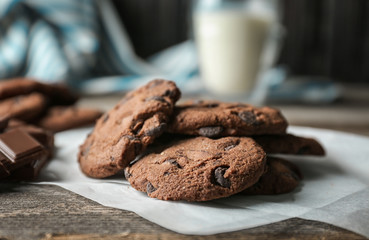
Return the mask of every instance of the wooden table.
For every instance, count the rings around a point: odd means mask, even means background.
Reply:
[[[245,230],[208,236],[191,236],[178,234],[148,221],[131,212],[102,206],[90,200],[56,186],[42,185],[35,185],[24,183],[3,183],[0,186],[0,240],[7,239],[367,239],[357,234],[325,223],[296,218]],[[369,136],[369,87],[350,86],[346,89],[343,99],[334,104],[321,106],[315,105],[309,105],[277,104],[289,121],[291,125],[319,127],[351,132]],[[80,101],[80,105],[100,107],[107,110],[116,103],[120,96],[102,96],[98,98],[85,98]]]

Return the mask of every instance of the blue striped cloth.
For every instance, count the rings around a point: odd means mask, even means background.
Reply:
[[[191,78],[197,73],[197,66],[196,53],[192,42],[188,41],[173,47],[145,61],[136,56],[127,34],[110,0],[0,0],[0,79],[24,76],[35,78],[45,82],[63,82],[85,93],[104,93],[132,89],[156,77],[162,77],[175,80],[180,85],[186,85]]]

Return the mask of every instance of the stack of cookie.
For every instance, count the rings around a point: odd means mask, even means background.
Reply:
[[[5,80],[0,82],[0,117],[5,117],[17,119],[44,128],[53,132],[57,132],[94,123],[96,119],[102,115],[101,111],[94,109],[77,108],[74,104],[79,100],[77,95],[64,85],[58,84],[45,84],[32,79],[24,78],[18,78],[16,79]]]
[[[302,176],[297,166],[285,160],[268,156],[275,153],[324,155],[324,150],[316,140],[286,134],[287,121],[278,110],[267,107],[257,108],[243,103],[227,103],[215,101],[192,101],[176,105],[181,93],[173,82],[164,80],[153,80],[146,85],[127,94],[117,105],[98,120],[93,131],[80,147],[78,158],[81,170],[89,177],[104,178],[124,171],[125,177],[135,189],[146,193],[151,197],[166,200],[205,201],[229,196],[237,193],[250,194],[277,194],[292,191],[298,184]]]
[[[45,84],[31,79],[23,78],[15,79],[0,81],[0,179],[12,179],[27,180],[36,178],[44,165],[52,158],[54,146],[54,138],[53,133],[72,128],[95,123],[93,122],[102,115],[100,110],[77,108],[74,105],[79,98],[72,91],[65,86],[54,84]]]

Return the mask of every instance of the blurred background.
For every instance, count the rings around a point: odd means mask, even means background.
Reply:
[[[292,74],[301,75],[315,75],[327,77],[339,82],[358,83],[369,84],[369,2],[365,0],[280,0],[282,11],[281,21],[287,32],[284,39],[282,51],[276,63],[286,65]],[[144,58],[168,47],[190,38],[191,26],[190,16],[191,10],[191,0],[133,0],[114,0],[113,2],[129,34],[137,54]]]
[[[62,82],[66,83],[71,87],[88,95],[109,96],[103,101],[93,97],[82,100],[83,104],[100,106],[106,109],[115,103],[124,92],[139,86],[155,77],[162,77],[176,81],[185,95],[207,97],[198,78],[199,66],[193,42],[194,36],[193,17],[195,0],[52,0],[0,0],[0,79],[4,80],[16,77],[31,77],[47,83]],[[279,22],[284,30],[280,51],[276,58],[266,88],[266,104],[280,107],[292,124],[327,128],[342,129],[369,134],[369,0],[200,0],[205,3],[238,2],[277,3],[280,16]],[[227,87],[229,79],[219,87]],[[118,93],[117,97],[109,99],[114,93]],[[214,47],[215,57],[219,52]],[[214,69],[226,69],[222,67]]]

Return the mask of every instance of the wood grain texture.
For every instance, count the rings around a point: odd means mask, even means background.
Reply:
[[[276,223],[250,229],[228,233],[205,236],[181,235],[161,227],[140,217],[132,212],[105,207],[59,187],[50,185],[37,185],[13,183],[0,183],[0,239],[56,239],[60,240],[73,239],[177,239],[271,239],[367,239],[361,236],[346,230],[324,223],[294,218]]]

